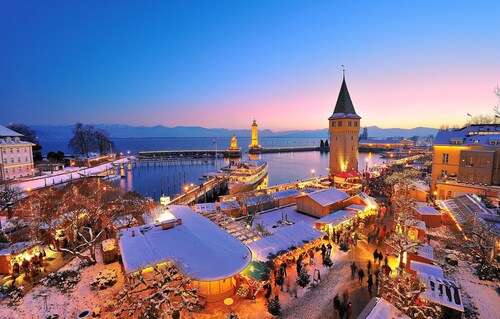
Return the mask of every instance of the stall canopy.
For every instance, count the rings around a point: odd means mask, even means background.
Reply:
[[[363,212],[366,208],[366,206],[354,204],[351,205],[345,208],[348,210]]]
[[[303,194],[297,189],[293,188],[291,189],[285,190],[273,193],[272,196],[277,199],[282,199],[290,197],[297,196]]]
[[[254,261],[253,261],[243,270],[242,274],[252,278],[258,281],[264,281],[263,278],[267,277],[269,274],[270,270],[260,262]]]
[[[334,226],[336,226],[343,223],[344,222],[357,216],[357,215],[356,211],[348,210],[341,210],[336,212],[335,212],[315,221],[316,224],[328,224]]]
[[[269,255],[275,255],[281,251],[288,251],[292,246],[297,248],[308,242],[310,242],[322,237],[324,234],[302,222],[299,222],[293,225],[284,227],[279,229],[272,235],[256,241],[249,243],[248,246],[251,250],[255,260],[267,261]]]
[[[373,297],[358,317],[358,319],[411,319],[404,314],[394,306],[388,302],[384,298]]]
[[[427,288],[425,292],[422,292],[420,296],[425,299],[436,303],[449,308],[464,312],[464,307],[462,301],[460,290],[456,284],[453,281],[439,277],[433,276],[425,273],[419,272],[419,276],[420,280],[424,282]]]

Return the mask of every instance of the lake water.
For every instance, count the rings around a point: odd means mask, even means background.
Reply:
[[[185,186],[198,185],[202,182],[200,178],[204,173],[216,171],[229,163],[228,159],[190,161],[178,162],[135,163],[124,168],[126,177],[113,181],[125,189],[136,191],[144,195],[153,197],[156,201],[163,194],[173,197],[182,192]],[[262,154],[258,157],[267,161],[269,166],[268,173],[268,185],[271,186],[308,178],[312,176],[312,169],[316,177],[327,175],[329,163],[329,153],[313,152],[297,152],[295,153],[276,153]],[[225,149],[229,147],[231,138],[138,138],[136,139],[113,139],[118,152],[135,154],[140,151],[163,150]],[[264,147],[278,147],[319,146],[320,140],[316,138],[260,138],[260,144]],[[371,166],[383,164],[385,159],[380,158],[378,154],[366,153],[359,153],[359,171],[364,170],[366,165]],[[66,154],[70,153],[67,146],[67,141],[47,141],[42,144],[44,152],[61,150]],[[238,143],[243,152],[242,159],[249,159],[248,148],[251,138],[239,138]]]

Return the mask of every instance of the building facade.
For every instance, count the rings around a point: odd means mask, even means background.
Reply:
[[[498,199],[500,195],[500,124],[492,124],[490,125],[472,125],[459,129],[453,130],[439,131],[434,139],[431,190],[437,199],[450,199],[468,193],[472,193]]]
[[[29,142],[21,141],[22,135],[18,133],[0,125],[0,180],[4,181],[24,177],[34,176],[34,168],[32,147],[35,145]]]
[[[358,138],[360,130],[360,121],[361,117],[357,115],[348,91],[344,76],[339,94],[333,114],[329,118],[330,150],[330,163],[329,168],[331,177],[339,173],[353,170],[358,172]]]

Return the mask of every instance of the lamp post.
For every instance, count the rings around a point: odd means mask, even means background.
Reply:
[[[315,175],[315,169],[311,169],[311,174],[313,178]]]

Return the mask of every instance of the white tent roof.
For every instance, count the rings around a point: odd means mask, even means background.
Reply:
[[[357,212],[356,211],[348,210],[342,210],[335,212],[315,221],[317,223],[325,223],[334,226],[338,225],[348,220],[357,216]]]
[[[358,317],[358,319],[410,319],[410,318],[384,299],[383,298],[373,297]]]
[[[166,230],[152,224],[131,228],[121,231],[121,236],[119,240],[119,244],[126,273],[130,273],[159,262],[171,259],[177,262],[182,270],[194,278],[201,281],[210,281],[228,278],[242,271],[251,261],[251,251],[238,240],[186,206],[171,205],[166,211],[174,215],[176,219],[182,219],[182,224]],[[131,237],[134,230],[135,236]]]
[[[319,190],[305,195],[303,195],[309,197],[319,204],[324,207],[341,201],[349,198],[349,195],[342,191],[336,188],[331,188],[327,189]]]
[[[278,229],[274,234],[259,240],[249,243],[248,246],[252,251],[255,260],[267,261],[267,257],[270,253],[275,254],[282,250],[287,250],[293,246],[298,247],[302,246],[305,242],[310,242],[325,235],[322,232],[315,229],[302,222],[295,223],[296,224]]]
[[[422,273],[423,273],[437,277],[443,277],[443,270],[441,267],[413,260],[411,260],[410,263],[410,269],[417,272]]]
[[[426,291],[420,294],[422,298],[459,311],[464,312],[464,308],[460,291],[458,287],[453,281],[439,277],[434,276],[424,273],[419,273],[420,280],[424,282],[426,286]]]

